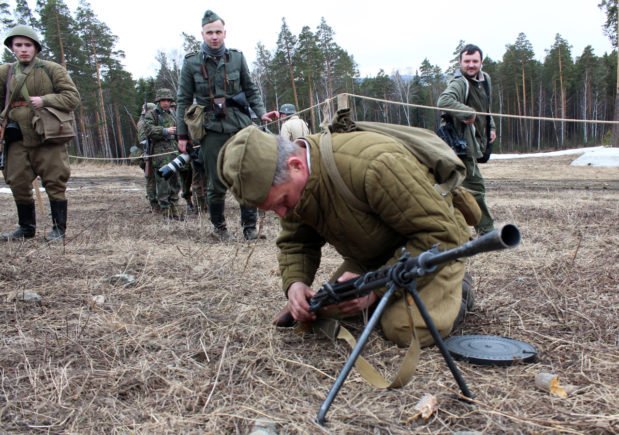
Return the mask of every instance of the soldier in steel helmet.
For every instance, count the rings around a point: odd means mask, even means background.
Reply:
[[[32,183],[38,175],[41,179],[50,203],[52,222],[52,230],[45,236],[48,241],[64,240],[67,222],[67,210],[66,187],[70,174],[69,162],[66,144],[53,145],[43,144],[43,138],[34,130],[32,122],[36,111],[44,107],[52,107],[65,112],[70,112],[76,109],[80,102],[80,96],[76,87],[66,70],[59,64],[37,58],[42,48],[38,35],[30,26],[18,25],[9,30],[3,42],[15,55],[17,62],[0,66],[0,105],[7,128],[3,132],[8,149],[5,149],[6,162],[3,171],[4,179],[11,189],[17,207],[18,227],[15,231],[1,234],[0,241],[31,239],[36,235],[36,217]],[[8,90],[9,104],[5,108],[6,94]]]
[[[144,123],[144,131],[151,144],[152,164],[155,179],[157,203],[160,211],[164,216],[174,219],[181,219],[183,216],[178,206],[180,186],[178,173],[174,173],[167,179],[160,175],[158,169],[166,165],[177,156],[176,125],[176,117],[170,108],[171,104],[175,99],[173,92],[166,88],[161,88],[156,91],[155,108],[145,114]]]
[[[295,106],[291,104],[283,104],[279,111],[280,117],[284,122],[280,130],[280,135],[292,141],[300,137],[304,137],[310,134],[309,128],[304,120],[303,120],[297,115]]]
[[[146,196],[149,202],[152,212],[159,212],[159,206],[156,193],[156,182],[153,170],[149,173],[145,171],[146,191]],[[145,132],[144,121],[146,113],[155,109],[157,104],[151,103],[146,103],[142,108],[140,119],[139,119],[137,124],[138,138],[142,150],[146,150],[148,145],[148,139]],[[143,170],[145,170],[145,164],[144,160],[141,160],[140,165]]]
[[[188,130],[184,117],[186,109],[194,102],[204,107],[204,127],[206,134],[200,143],[200,151],[209,181],[207,187],[208,210],[215,234],[220,240],[230,240],[231,236],[228,231],[224,214],[224,204],[226,187],[219,178],[216,170],[217,156],[224,143],[237,132],[251,124],[249,108],[253,110],[261,120],[268,121],[278,116],[276,111],[267,113],[258,90],[252,79],[244,55],[239,51],[227,48],[224,43],[226,35],[224,20],[215,13],[207,9],[202,19],[202,35],[204,42],[199,52],[190,53],[185,57],[180,76],[177,97],[179,151],[185,152],[188,139]],[[258,236],[256,228],[257,208],[241,206],[241,222],[245,239],[254,241]]]

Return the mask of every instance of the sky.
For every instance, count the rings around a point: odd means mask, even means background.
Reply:
[[[353,1],[345,0],[276,1],[272,0],[253,1],[215,0],[204,2],[193,0],[90,0],[90,4],[99,19],[119,38],[117,47],[126,53],[124,65],[135,78],[155,76],[158,65],[154,58],[159,50],[179,59],[183,56],[181,32],[186,32],[200,39],[201,19],[206,9],[212,9],[226,21],[226,46],[243,51],[251,68],[255,60],[256,46],[259,42],[273,52],[284,17],[291,32],[297,36],[304,25],[315,31],[323,17],[335,33],[335,42],[355,58],[361,77],[375,76],[381,68],[387,75],[397,70],[404,74],[414,73],[425,59],[445,70],[450,65],[453,53],[460,40],[479,45],[488,57],[500,61],[508,44],[514,44],[521,31],[532,44],[537,59],[541,61],[559,33],[572,47],[572,57],[580,56],[587,45],[591,45],[598,56],[613,51],[609,39],[603,34],[604,12],[597,7],[600,0],[477,0],[466,2],[459,0],[426,1],[410,0]],[[71,10],[75,11],[79,0],[64,0]],[[35,0],[29,0],[30,7],[34,10]]]

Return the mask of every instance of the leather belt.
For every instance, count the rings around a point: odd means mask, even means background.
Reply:
[[[29,102],[23,101],[16,101],[11,103],[11,108],[22,107],[29,106],[30,104]]]

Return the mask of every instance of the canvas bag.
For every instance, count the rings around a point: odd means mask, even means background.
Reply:
[[[41,136],[42,140],[45,145],[59,145],[67,143],[76,136],[74,124],[75,120],[73,112],[67,112],[51,107],[44,107],[34,111],[32,122],[33,127],[36,133]]]
[[[196,104],[193,104],[186,109],[184,116],[184,120],[187,126],[189,136],[194,143],[198,143],[202,140],[205,135],[204,120],[204,114],[205,106],[200,105]]]
[[[321,155],[327,169],[329,176],[339,191],[351,205],[361,211],[370,212],[368,205],[356,198],[344,182],[336,166],[332,151],[331,132],[369,131],[390,136],[402,143],[422,164],[428,167],[438,183],[434,187],[441,196],[445,196],[451,193],[454,206],[460,210],[468,225],[474,226],[479,223],[481,216],[481,211],[473,195],[460,185],[466,177],[466,167],[452,149],[432,131],[420,128],[391,124],[372,122],[353,122],[350,116],[350,109],[341,109],[337,113],[327,131],[322,135],[320,143]]]

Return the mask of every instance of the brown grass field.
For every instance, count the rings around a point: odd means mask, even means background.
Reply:
[[[75,164],[70,182],[68,236],[64,245],[48,245],[42,235],[51,227],[45,194],[36,239],[21,243],[6,243],[0,246],[0,433],[124,434],[179,433],[250,434],[256,420],[265,419],[276,424],[271,433],[286,434],[530,433],[618,433],[619,425],[619,168],[570,167],[574,156],[532,159],[494,160],[481,168],[487,178],[488,200],[498,222],[518,224],[523,240],[517,249],[479,255],[467,261],[477,284],[477,306],[460,333],[508,336],[531,343],[539,350],[539,362],[505,367],[476,366],[461,361],[458,365],[476,398],[472,405],[458,399],[458,388],[436,347],[424,349],[416,375],[405,388],[376,391],[353,370],[329,411],[325,428],[314,422],[317,412],[345,361],[348,349],[317,335],[276,328],[269,321],[284,303],[278,275],[275,243],[279,221],[270,213],[263,220],[262,231],[268,239],[249,244],[241,238],[238,209],[232,197],[228,201],[228,223],[238,242],[224,244],[214,240],[206,216],[190,216],[185,222],[167,221],[148,212],[139,167]],[[386,343],[375,331],[363,354],[387,374],[394,373],[405,351]],[[535,374],[542,372],[557,373],[562,385],[575,385],[576,391],[565,399],[535,388]],[[0,194],[0,229],[13,230],[17,216],[11,194]],[[414,406],[426,392],[437,398],[440,409],[427,420],[414,419]],[[340,262],[334,250],[326,249],[316,289]],[[136,276],[130,286],[111,277],[121,273]],[[24,290],[39,293],[41,301],[21,301]]]

